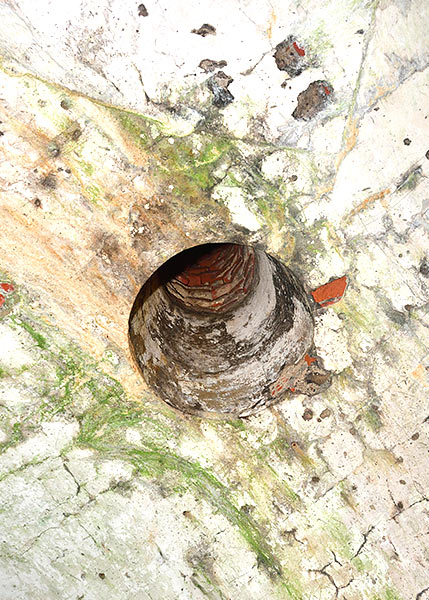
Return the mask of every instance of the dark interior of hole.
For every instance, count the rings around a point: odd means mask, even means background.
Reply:
[[[144,295],[145,299],[149,298],[152,293],[161,286],[165,286],[169,281],[194,264],[205,255],[222,246],[229,246],[229,244],[219,243],[210,243],[189,248],[177,254],[169,259],[154,272],[143,287],[142,292],[146,289]]]
[[[158,269],[148,280],[140,292],[137,298],[137,303],[146,302],[154,292],[160,287],[164,287],[174,303],[178,299],[171,295],[166,287],[167,284],[187,270],[193,267],[203,258],[220,249],[224,249],[226,254],[232,247],[244,247],[233,243],[208,243],[187,249],[172,257],[163,264]],[[199,312],[199,308],[193,308],[194,311]],[[219,260],[225,259],[221,254]],[[188,310],[193,310],[188,307],[184,307]]]

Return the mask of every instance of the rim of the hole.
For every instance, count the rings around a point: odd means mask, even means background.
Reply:
[[[147,289],[147,285],[166,264],[173,260],[178,256],[186,252],[200,247],[220,245],[233,245],[249,247],[256,251],[262,251],[269,257],[271,257],[282,264],[284,264],[281,258],[277,256],[275,252],[269,252],[265,244],[260,242],[252,243],[234,240],[210,241],[186,247],[170,256],[156,268],[141,286],[135,298],[130,311],[128,321],[128,343],[134,367],[143,381],[148,391],[159,401],[168,407],[183,418],[194,416],[205,419],[220,420],[226,421],[231,420],[248,418],[261,411],[258,406],[246,414],[240,415],[222,412],[214,410],[207,411],[188,407],[184,410],[179,408],[172,404],[158,393],[147,381],[138,360],[131,334],[131,322],[136,310],[151,295],[144,299]],[[296,275],[305,287],[305,283],[302,280],[300,274],[293,270],[292,272]],[[230,311],[223,313],[212,313],[218,316],[227,315]],[[275,403],[264,408],[270,409],[278,403]],[[234,311],[239,305],[233,307],[229,310]],[[194,312],[189,310],[190,315]]]

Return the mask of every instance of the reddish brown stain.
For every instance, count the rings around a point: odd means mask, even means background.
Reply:
[[[231,307],[241,300],[247,293],[254,276],[254,254],[252,250],[236,244],[222,244],[217,247],[198,257],[188,265],[167,284],[168,290],[177,298],[190,307],[198,307],[213,312]]]
[[[305,50],[303,48],[299,47],[297,43],[295,42],[293,42],[293,46],[296,51],[297,52],[299,56],[305,56]]]
[[[5,300],[4,296],[0,294],[0,308],[2,307],[5,301]]]
[[[14,287],[12,284],[8,283],[1,283],[0,286],[1,289],[8,293],[14,291]]]
[[[343,297],[345,290],[347,286],[347,277],[343,276],[319,287],[311,293],[316,303],[323,307],[331,305],[339,301]]]
[[[315,358],[313,357],[310,357],[307,353],[304,358],[304,359],[309,366],[318,359]]]

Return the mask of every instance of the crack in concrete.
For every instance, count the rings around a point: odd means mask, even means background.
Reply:
[[[76,496],[80,493],[81,489],[81,485],[80,484],[66,463],[66,458],[62,457],[62,464],[64,469],[72,478],[77,488],[76,492]]]
[[[364,547],[367,541],[369,534],[375,529],[375,525],[371,525],[368,530],[364,533],[362,534],[364,539],[363,540],[358,549],[354,555],[351,560],[352,560],[357,557]]]
[[[346,588],[354,581],[354,577],[351,578],[347,584],[340,586],[337,585],[332,575],[325,570],[332,565],[332,561],[325,565],[320,569],[308,569],[309,572],[319,573],[327,577],[332,585],[334,586],[335,590],[335,594],[334,598],[338,598],[338,595],[340,591]]]

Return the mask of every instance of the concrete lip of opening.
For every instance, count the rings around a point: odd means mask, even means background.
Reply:
[[[137,297],[131,312],[129,333],[131,350],[146,381],[164,401],[183,412],[202,415],[247,416],[282,399],[286,392],[298,391],[313,394],[328,384],[329,375],[317,364],[317,358],[307,360],[312,350],[314,327],[311,301],[303,285],[292,271],[262,250],[238,244],[220,243],[198,246],[185,250],[168,261],[149,278]]]

